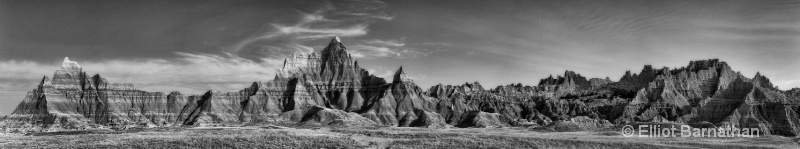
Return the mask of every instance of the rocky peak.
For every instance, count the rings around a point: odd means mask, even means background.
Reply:
[[[653,69],[652,65],[644,65],[642,72],[643,70],[643,72],[648,71],[653,71]]]
[[[630,71],[631,70],[627,70],[623,76],[620,80],[625,80],[631,77],[632,77],[632,75]]]
[[[563,78],[563,77],[560,76],[554,77],[551,75],[548,77],[540,80],[538,85],[556,85],[560,84],[559,80]]]
[[[477,87],[483,89],[483,88],[479,82],[477,81],[476,81],[472,83],[467,82],[466,81],[464,85],[471,88],[475,88]]]
[[[324,78],[353,77],[348,75],[355,75],[355,72],[359,71],[360,68],[356,68],[354,61],[350,55],[346,50],[346,48],[338,37],[334,37],[326,48],[323,49],[320,56],[319,63],[321,67],[320,73]],[[343,74],[349,76],[340,76]]]
[[[546,78],[542,79],[539,81],[539,85],[552,85],[557,84],[557,79],[552,76],[552,74],[550,75]],[[562,76],[556,76],[560,78]]]
[[[637,74],[635,73],[631,76],[636,77],[653,77],[661,70],[657,70],[652,67],[652,65],[644,65],[644,66],[641,72]]]
[[[394,75],[393,79],[393,83],[397,84],[399,83],[412,82],[412,81],[403,70],[403,68],[401,65],[400,67],[396,72]]]
[[[86,76],[81,67],[77,62],[71,61],[66,57],[63,62],[61,68],[55,71],[53,76],[51,79],[52,86],[56,89],[72,89],[79,90],[83,88],[83,80]]]
[[[569,70],[565,71],[564,75],[565,81],[564,79],[565,83],[569,83],[574,84],[578,78],[579,77],[583,77],[578,74],[577,75],[574,71],[570,71]]]
[[[62,64],[61,69],[68,70],[80,70],[81,68],[81,67],[78,63],[74,61],[70,61],[68,57],[65,57]]]
[[[40,90],[46,90],[44,89],[48,88],[52,87],[52,81],[49,77],[45,75],[40,82],[39,87]]]
[[[729,67],[726,62],[720,61],[717,59],[710,59],[706,60],[701,60],[691,61],[688,66],[687,69],[692,72],[696,72],[702,70],[707,70],[712,68],[723,69],[729,69]]]
[[[350,58],[350,55],[347,53],[346,48],[339,38],[338,37],[334,37],[329,44],[325,49],[321,51],[323,61],[326,61],[331,59],[344,58]]]
[[[485,91],[485,90],[479,82],[476,81],[472,83],[467,82],[463,85],[466,87],[468,87],[469,90],[473,92],[481,92]]]
[[[341,42],[341,41],[339,37],[337,36],[335,36],[332,40],[336,42],[342,43]]]
[[[568,70],[564,72],[564,76],[557,76],[555,79],[551,74],[548,78],[542,79],[540,80],[539,85],[584,85],[588,86],[590,84],[588,80],[584,77],[583,76],[572,71]]]
[[[761,72],[757,72],[757,74],[753,77],[752,82],[753,80],[753,84],[766,88],[774,88],[773,85],[767,77],[759,73]]]
[[[640,73],[638,74],[635,73],[631,74],[630,70],[625,72],[622,78],[618,82],[613,84],[614,88],[624,89],[631,91],[636,91],[648,85],[648,83],[654,80],[659,73],[665,73],[665,69],[668,74],[668,68],[660,69],[662,70],[657,70],[653,69],[652,65],[644,65],[644,66]]]
[[[50,83],[50,78],[49,77],[45,75],[44,77],[43,75],[42,81],[41,79],[40,84]]]

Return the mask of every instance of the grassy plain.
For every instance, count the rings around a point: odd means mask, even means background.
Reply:
[[[739,148],[799,148],[796,138],[776,136],[767,136],[755,138],[647,138],[625,137],[613,130],[573,132],[543,132],[520,128],[459,128],[439,129],[390,127],[384,128],[289,128],[272,126],[270,127],[232,127],[192,128],[160,128],[118,131],[108,130],[70,131],[27,134],[0,134],[0,148],[411,148],[415,149],[430,148],[590,148],[594,149],[613,148],[722,148],[728,149]]]

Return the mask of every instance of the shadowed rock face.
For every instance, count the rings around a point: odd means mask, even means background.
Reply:
[[[336,37],[320,52],[294,54],[285,60],[284,65],[272,80],[254,83],[238,92],[209,91],[202,95],[184,95],[177,92],[167,93],[139,91],[131,84],[110,82],[99,75],[87,75],[78,63],[65,58],[61,68],[51,77],[44,76],[38,87],[30,91],[12,114],[3,118],[0,124],[5,130],[46,131],[63,129],[153,127],[163,127],[187,125],[204,126],[262,124],[275,124],[293,126],[391,126],[441,128],[451,127],[566,126],[587,129],[609,127],[611,122],[619,124],[637,122],[663,122],[682,123],[700,127],[729,125],[760,128],[770,134],[793,135],[800,133],[799,107],[800,89],[785,91],[778,90],[761,74],[748,78],[733,70],[724,62],[715,59],[690,62],[686,67],[675,69],[666,68],[656,69],[647,64],[639,73],[626,72],[619,82],[597,78],[589,79],[573,71],[567,71],[561,76],[543,78],[535,87],[516,84],[487,88],[476,82],[459,85],[436,85],[424,90],[415,84],[400,67],[390,81],[375,76],[361,67],[348,53],[345,45]]]

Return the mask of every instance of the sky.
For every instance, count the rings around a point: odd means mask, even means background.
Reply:
[[[420,87],[427,88],[438,83],[454,85],[477,81],[487,88],[514,83],[534,85],[542,78],[571,70],[588,77],[610,78],[616,82],[627,70],[638,72],[646,65],[675,68],[686,66],[690,61],[717,58],[728,63],[735,70],[750,78],[759,72],[771,79],[773,84],[784,90],[800,86],[800,0],[706,0],[702,1],[678,0],[611,0],[537,1],[525,0],[483,1],[471,0],[407,1],[355,0],[331,1],[316,0],[202,1],[165,0],[151,1],[91,0],[75,1],[0,0],[0,103],[0,115],[10,114],[28,91],[36,87],[43,76],[51,76],[66,56],[77,62],[90,74],[98,73],[110,81],[134,83],[138,89],[149,91],[180,91],[187,94],[200,94],[206,90],[236,91],[249,86],[251,82],[272,80],[285,58],[293,53],[319,51],[335,36],[339,37],[361,66],[390,81],[392,74],[401,66]]]

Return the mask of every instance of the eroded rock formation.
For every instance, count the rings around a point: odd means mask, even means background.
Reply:
[[[12,114],[3,118],[0,124],[7,131],[45,131],[66,129],[151,127],[192,126],[233,126],[267,124],[294,126],[388,126],[442,128],[451,127],[543,127],[561,130],[588,130],[609,127],[611,123],[656,122],[687,124],[699,127],[731,125],[760,128],[771,134],[792,135],[800,134],[800,121],[799,117],[800,89],[781,91],[760,73],[750,79],[733,70],[724,62],[715,59],[690,62],[688,66],[675,69],[666,68],[655,69],[648,64],[638,73],[627,72],[617,83],[608,78],[587,78],[573,71],[567,71],[562,75],[546,77],[535,86],[512,84],[486,88],[477,82],[454,85],[436,85],[425,90],[415,84],[406,74],[403,67],[398,69],[390,82],[374,75],[359,66],[338,38],[334,39],[320,52],[294,54],[286,59],[283,66],[272,80],[253,83],[238,92],[209,91],[201,95],[184,95],[178,92],[165,93],[140,91],[131,84],[110,82],[99,75],[87,75],[78,63],[65,59],[61,68],[51,77],[44,76],[38,87],[30,91]]]

